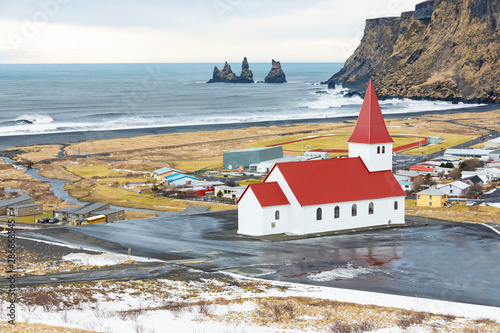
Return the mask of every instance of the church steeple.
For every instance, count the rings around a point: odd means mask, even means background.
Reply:
[[[369,144],[382,143],[392,143],[394,142],[388,132],[386,127],[372,80],[370,80],[356,126],[348,142],[352,142]]]
[[[375,90],[372,81],[370,80],[359,116],[354,130],[348,141],[349,145],[349,157],[361,157],[369,171],[373,172],[387,170],[392,170],[392,147],[393,141],[387,130]]]

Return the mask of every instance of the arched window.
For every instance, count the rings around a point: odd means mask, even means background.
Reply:
[[[279,220],[280,218],[280,212],[281,211],[277,210],[275,212],[275,220]]]
[[[382,154],[385,154],[385,146],[382,146]]]
[[[373,202],[370,202],[368,208],[368,213],[369,215],[373,215],[374,213],[374,206]]]
[[[394,203],[394,210],[398,210],[398,203],[396,200]]]
[[[334,218],[340,218],[340,207],[338,206],[337,205],[334,209]]]
[[[354,204],[352,206],[352,215],[353,217],[357,216],[357,206],[358,205]]]
[[[381,154],[380,153],[381,149],[380,151],[380,146],[378,146],[377,149],[377,154]]]
[[[317,221],[322,220],[322,209],[320,208],[318,208],[316,212],[316,219],[319,220]]]

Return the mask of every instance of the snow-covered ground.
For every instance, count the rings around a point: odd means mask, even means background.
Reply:
[[[447,332],[446,328],[453,328],[455,332],[465,332],[464,328],[471,325],[481,327],[481,332],[500,332],[500,326],[500,312],[497,308],[350,290],[267,281],[230,274],[227,280],[215,279],[192,281],[180,281],[164,280],[89,284],[57,285],[19,290],[20,299],[17,311],[17,321],[85,329],[100,332],[126,333],[131,332],[155,333],[166,332],[332,332],[331,323],[339,320],[354,323],[361,322],[364,317],[377,325],[369,332],[384,333],[410,332],[415,333],[431,332],[433,327],[440,328],[439,332]],[[428,316],[420,323],[405,329],[395,319],[406,315],[398,309],[403,309],[449,316]],[[105,262],[105,257],[88,259],[96,263]],[[376,305],[382,307],[364,306],[346,303],[355,303],[365,305]],[[1,320],[6,320],[5,313],[0,311]],[[29,298],[36,305],[29,305]],[[1,308],[8,306],[4,301]],[[292,311],[285,306],[292,305]]]

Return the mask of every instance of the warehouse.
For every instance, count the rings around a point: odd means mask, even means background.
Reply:
[[[223,153],[223,168],[226,170],[235,170],[241,167],[245,169],[249,168],[250,164],[258,164],[265,161],[278,159],[283,157],[283,150],[281,146],[273,147],[252,148],[229,152]]]

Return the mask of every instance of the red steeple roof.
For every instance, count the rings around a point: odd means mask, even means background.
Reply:
[[[394,142],[388,132],[383,117],[372,80],[370,80],[359,116],[353,133],[347,142],[358,143],[372,144],[385,143],[390,143]]]

